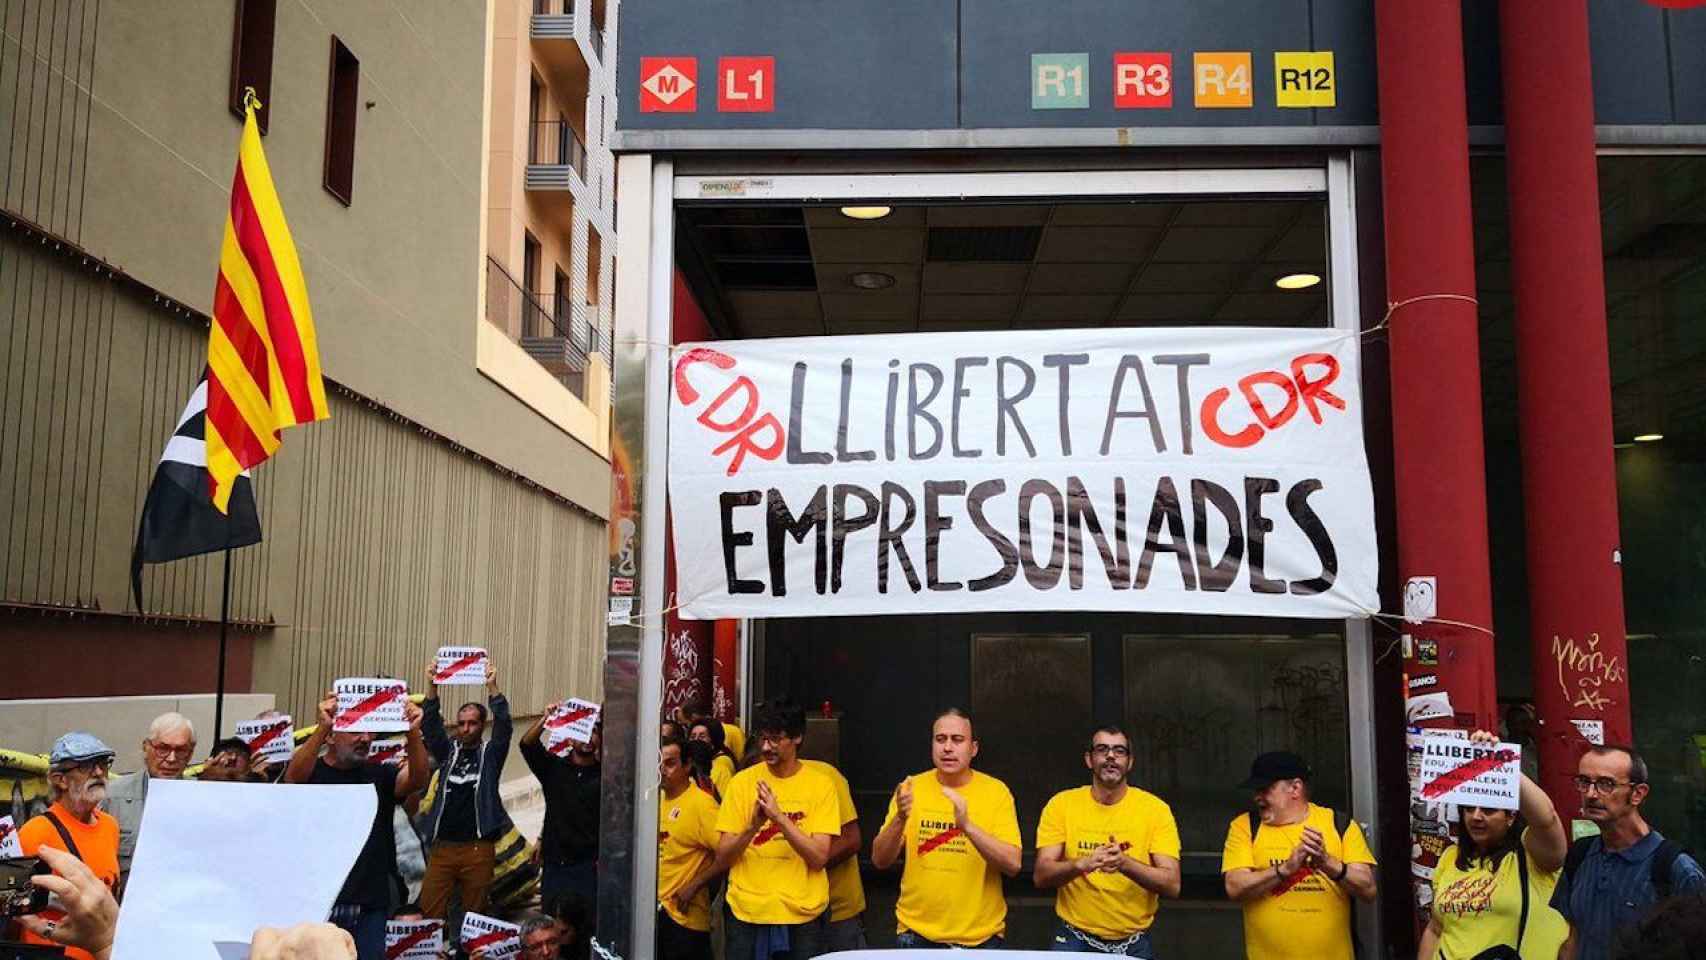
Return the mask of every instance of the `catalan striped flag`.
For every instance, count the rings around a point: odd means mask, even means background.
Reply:
[[[255,118],[256,103],[250,94],[220,256],[209,342],[206,417],[206,460],[213,506],[225,513],[238,475],[270,458],[282,441],[282,429],[329,418],[308,294],[298,258],[272,179]]]

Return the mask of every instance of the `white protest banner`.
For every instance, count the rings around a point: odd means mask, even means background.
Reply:
[[[443,921],[437,920],[409,921],[392,920],[387,922],[385,960],[438,960],[443,948]]]
[[[588,743],[600,717],[600,705],[572,697],[552,711],[545,721],[545,743],[547,750],[556,755],[566,755],[575,743]]]
[[[12,816],[0,817],[0,858],[20,858],[24,856],[18,834]]]
[[[115,960],[231,960],[248,956],[248,947],[256,928],[323,922],[370,832],[376,814],[377,794],[370,785],[308,785],[204,782],[155,779],[150,785],[112,953]],[[230,855],[236,837],[242,855]]]
[[[688,619],[1074,609],[1340,618],[1378,611],[1374,502],[1363,441],[1357,334],[1330,330],[1199,328],[1052,330],[750,340],[681,345],[672,352],[668,472],[675,556],[696,558],[677,569],[679,614]]]
[[[485,684],[487,680],[488,653],[485,648],[448,646],[439,648],[436,653],[435,682],[439,684]]]
[[[405,754],[406,741],[399,739],[390,740],[375,740],[370,744],[367,757],[368,764],[400,765]]]
[[[1521,766],[1521,748],[1519,744],[1504,743],[1490,744],[1469,742],[1447,731],[1425,731],[1420,734],[1422,750],[1420,777],[1422,799],[1444,803],[1514,810],[1519,808]]]
[[[295,746],[293,720],[289,715],[262,720],[241,721],[236,724],[235,735],[249,746],[252,754],[262,757],[267,764],[288,762]]]
[[[497,960],[518,955],[520,950],[520,926],[495,919],[478,913],[469,912],[464,915],[459,944],[464,952],[471,953],[477,948],[484,948],[484,957]]]
[[[335,681],[334,688],[337,699],[337,710],[334,720],[334,730],[338,732],[370,732],[375,733],[400,732],[408,729],[404,706],[407,700],[407,685],[401,680],[369,678],[346,678]]]

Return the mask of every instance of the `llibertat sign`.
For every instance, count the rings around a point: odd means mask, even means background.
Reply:
[[[1377,611],[1377,558],[1371,487],[1363,441],[1356,334],[1326,330],[1160,328],[1028,331],[756,340],[680,345],[672,355],[668,469],[681,615],[689,619],[994,611],[1101,610],[1339,618]]]

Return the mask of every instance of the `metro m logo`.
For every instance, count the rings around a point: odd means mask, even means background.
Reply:
[[[697,60],[693,57],[642,57],[640,71],[640,112],[695,112],[697,107]]]

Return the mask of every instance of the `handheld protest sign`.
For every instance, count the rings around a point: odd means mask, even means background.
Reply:
[[[554,711],[545,721],[545,744],[548,751],[559,756],[566,755],[574,745],[588,743],[600,719],[601,709],[598,704],[571,698]]]
[[[391,739],[382,741],[376,740],[369,747],[367,758],[367,764],[396,766],[400,765],[405,754],[405,741],[398,739]]]
[[[236,724],[235,736],[249,746],[252,755],[259,756],[269,765],[288,762],[295,747],[293,720],[289,715],[262,720],[242,721]]]
[[[443,948],[443,920],[405,921],[392,920],[387,922],[385,960],[438,960]]]
[[[393,733],[406,731],[408,727],[405,712],[408,691],[406,683],[400,680],[371,678],[347,678],[337,680],[334,685],[338,708],[332,725],[335,732]]]
[[[24,856],[19,837],[12,816],[0,817],[0,858],[20,858]]]
[[[437,649],[434,680],[439,684],[485,684],[488,679],[488,652],[485,648],[447,646]]]
[[[459,944],[465,953],[471,953],[477,948],[485,948],[484,956],[493,960],[518,956],[521,947],[519,926],[477,913],[469,912],[464,915]]]
[[[1422,754],[1420,767],[1421,795],[1423,799],[1442,803],[1512,810],[1519,809],[1521,773],[1521,745],[1509,743],[1486,744],[1469,742],[1449,732],[1424,731],[1421,735]]]

